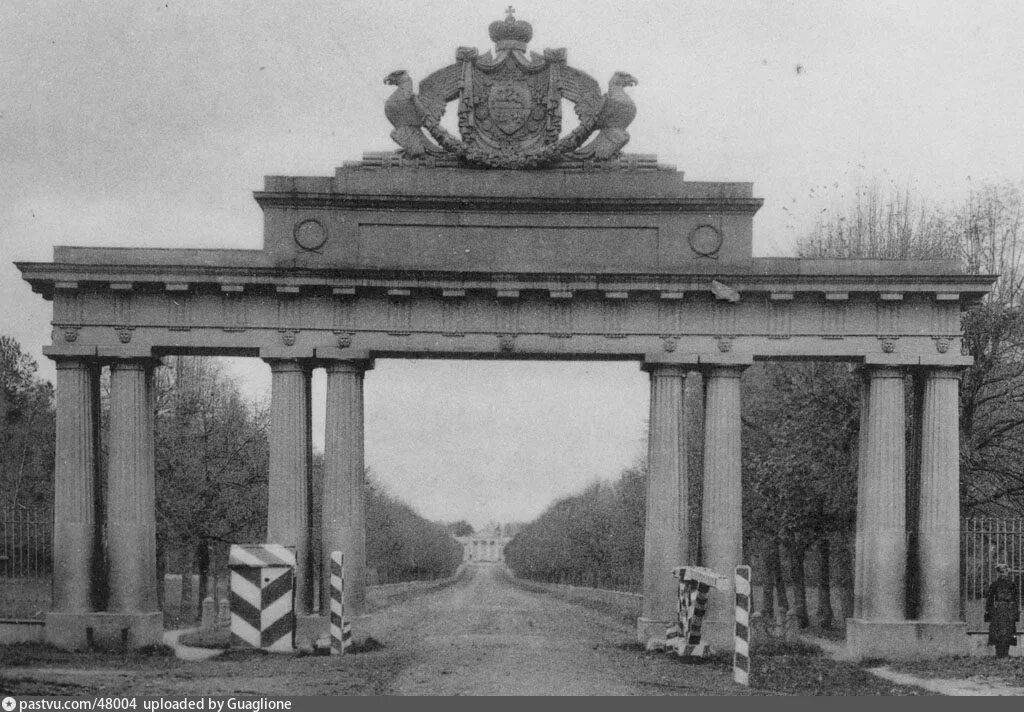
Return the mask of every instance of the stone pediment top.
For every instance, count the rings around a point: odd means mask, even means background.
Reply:
[[[675,165],[660,163],[656,154],[620,153],[614,157],[603,161],[588,160],[578,155],[569,155],[558,161],[537,168],[576,173],[624,172],[633,173],[662,171],[681,174]],[[364,152],[362,159],[358,161],[345,161],[341,170],[357,169],[384,170],[425,168],[436,169],[453,169],[466,167],[466,162],[451,154],[425,154],[416,156],[410,155],[403,151],[380,151],[376,152]]]
[[[425,75],[417,87],[406,69],[397,69],[384,77],[384,83],[396,87],[384,104],[384,114],[393,126],[391,137],[401,148],[399,160],[425,167],[467,166],[516,170],[567,167],[586,164],[618,164],[622,149],[631,139],[626,129],[636,116],[636,106],[624,89],[639,82],[629,73],[617,70],[609,80],[606,93],[592,76],[567,64],[566,49],[545,49],[543,53],[527,52],[533,26],[516,18],[510,6],[505,19],[490,24],[489,34],[496,47],[482,55],[476,48],[460,47],[455,53],[455,63]],[[450,102],[457,102],[459,136],[453,136],[440,122]],[[573,105],[579,124],[563,136],[561,107],[564,99]]]

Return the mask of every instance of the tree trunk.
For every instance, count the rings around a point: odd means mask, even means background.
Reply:
[[[837,569],[837,583],[840,588],[840,598],[842,605],[841,613],[844,621],[853,617],[854,603],[853,569],[854,567],[852,546],[850,540],[850,536],[846,531],[839,535],[836,549]]]
[[[780,544],[777,539],[773,539],[769,549],[769,557],[770,561],[769,566],[773,572],[772,577],[769,581],[774,585],[776,591],[779,608],[781,614],[784,619],[790,607],[784,574],[780,554]]]
[[[196,565],[199,578],[199,596],[201,600],[214,594],[209,588],[210,558],[208,540],[204,537],[202,537],[196,547]]]
[[[777,541],[769,539],[762,555],[765,573],[761,606],[759,611],[764,621],[775,621],[775,582],[778,575],[778,556]]]
[[[809,624],[809,619],[807,611],[807,603],[806,582],[804,572],[805,548],[795,545],[788,547],[788,553],[790,557],[790,564],[791,576],[794,587],[794,599],[793,610],[799,622],[800,628],[806,628]]]
[[[193,588],[192,584],[194,567],[194,557],[192,548],[185,546],[181,548],[183,552],[182,573],[182,591],[181,608],[182,624],[190,624],[195,622],[197,603],[193,594]]]
[[[833,623],[834,615],[831,603],[831,554],[829,538],[827,534],[823,534],[819,542],[818,606],[816,616],[820,627],[826,630],[831,629]]]

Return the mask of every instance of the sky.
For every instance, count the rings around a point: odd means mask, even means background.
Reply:
[[[3,0],[0,13],[0,333],[16,337],[51,379],[54,367],[40,353],[49,336],[50,305],[32,293],[11,262],[52,260],[53,245],[164,247],[260,248],[263,218],[251,195],[268,175],[326,175],[363,152],[392,149],[382,104],[390,92],[382,77],[404,68],[417,80],[452,62],[458,45],[490,49],[487,24],[504,16],[505,2],[261,1]],[[958,200],[981,181],[1024,180],[1024,42],[1024,4],[1017,2],[826,2],[534,0],[516,3],[516,15],[534,25],[533,50],[565,46],[569,63],[605,83],[616,70],[627,71],[640,81],[630,92],[638,108],[627,152],[654,153],[696,181],[750,181],[765,204],[755,219],[755,254],[783,255],[823,212],[845,204],[859,185],[907,187],[934,203]],[[599,479],[611,479],[643,455],[648,383],[636,364],[499,363],[380,360],[366,378],[366,460],[379,481],[430,518],[475,522],[529,520],[554,500]],[[257,361],[228,363],[253,399],[266,398],[270,371]],[[315,441],[322,444],[322,391],[315,401]]]

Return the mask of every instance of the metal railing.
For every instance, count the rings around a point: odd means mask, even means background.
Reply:
[[[0,578],[48,578],[52,571],[52,512],[48,509],[33,509],[18,507],[0,508]]]
[[[962,519],[961,528],[963,565],[964,569],[963,594],[968,605],[985,597],[986,590],[996,577],[995,566],[999,563],[1007,563],[1010,568],[1010,574],[1020,590],[1024,587],[1024,518],[1003,518],[978,517]]]

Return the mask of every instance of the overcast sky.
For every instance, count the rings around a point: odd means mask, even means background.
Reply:
[[[505,2],[357,0],[331,2],[79,1],[2,0],[0,21],[0,333],[16,336],[50,379],[54,371],[39,349],[49,341],[50,305],[31,293],[10,262],[52,259],[53,245],[260,248],[262,215],[251,196],[267,174],[326,175],[364,151],[391,149],[382,106],[390,91],[381,81],[393,69],[407,69],[415,80],[453,61],[458,45],[490,49],[486,26],[503,15]],[[630,89],[638,108],[629,151],[657,154],[695,180],[751,181],[766,204],[755,220],[755,251],[781,255],[825,208],[845,202],[856,186],[868,183],[908,186],[934,201],[955,200],[981,180],[1024,179],[1024,4],[1017,2],[645,2],[560,0],[516,3],[517,16],[534,24],[533,50],[565,46],[569,63],[605,83],[617,69],[631,72],[641,84]],[[599,478],[612,478],[641,455],[647,400],[646,378],[635,364],[543,364],[380,361],[367,378],[367,461],[381,481],[429,517],[484,522],[532,518],[554,499]],[[263,394],[270,379],[266,366],[231,364],[255,398]]]

